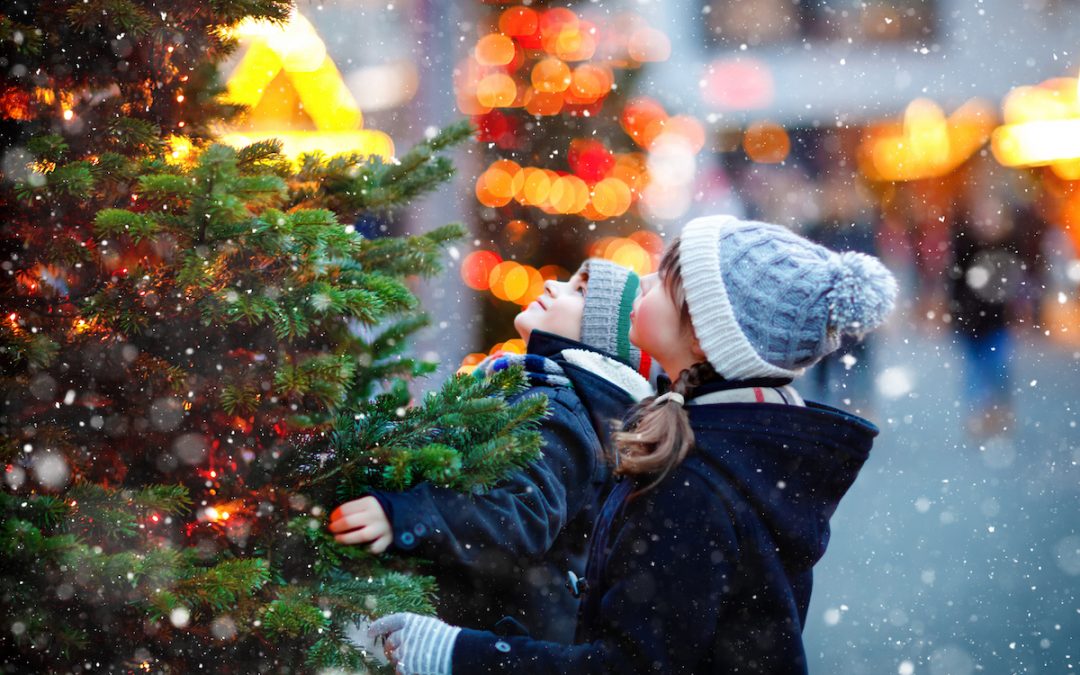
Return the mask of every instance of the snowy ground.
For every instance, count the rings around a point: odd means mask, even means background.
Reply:
[[[946,335],[936,340],[910,333],[885,336],[877,353],[877,370],[899,366],[898,373],[911,379],[911,392],[894,400],[880,399],[874,418],[884,430],[861,475],[833,519],[833,541],[818,568],[805,638],[811,673],[966,675],[970,673],[1064,673],[1080,671],[1080,412],[1080,352],[1029,335],[1022,338],[1015,356],[1013,385],[1018,389],[1017,426],[1012,440],[981,443],[965,435],[958,397],[961,360]]]

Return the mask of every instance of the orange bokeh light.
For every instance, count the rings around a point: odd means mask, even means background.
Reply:
[[[590,64],[583,64],[575,69],[572,76],[570,91],[576,97],[586,102],[591,102],[609,93],[614,82],[614,78],[610,71],[604,67]]]
[[[565,31],[572,31],[577,29],[579,22],[577,15],[570,9],[563,7],[557,7],[546,10],[540,18],[539,29],[542,37],[545,41],[557,39],[558,35]]]
[[[515,161],[503,159],[493,162],[485,172],[487,189],[494,195],[500,199],[504,198],[508,201],[515,195],[514,185],[518,175],[522,173],[521,168]]]
[[[657,266],[658,257],[649,251],[633,238],[623,237],[604,237],[593,244],[590,248],[590,255],[610,260],[625,267],[632,269],[640,275],[652,273]]]
[[[475,194],[479,202],[486,206],[494,208],[504,206],[510,202],[510,197],[494,193],[488,185],[488,171],[478,177],[475,189]]]
[[[522,203],[536,205],[544,202],[547,198],[551,188],[551,180],[543,170],[532,167],[529,167],[522,170],[523,181],[521,195],[515,195]]]
[[[546,279],[543,276],[538,270],[530,266],[525,266],[524,268],[528,276],[528,284],[524,293],[517,298],[516,302],[521,305],[527,305],[537,299],[544,291],[544,283]]]
[[[668,117],[667,113],[659,103],[649,97],[640,97],[627,103],[623,110],[620,121],[625,132],[642,147],[647,147],[649,141],[662,130],[663,123]]]
[[[560,113],[564,105],[564,99],[561,93],[557,92],[544,92],[533,89],[529,89],[526,95],[524,105],[527,112],[536,116],[552,116]]]
[[[766,121],[752,123],[746,130],[743,140],[743,147],[747,155],[754,161],[760,163],[778,163],[783,161],[788,155],[790,151],[790,140],[784,128],[778,124]]]
[[[536,33],[539,27],[539,17],[535,10],[527,7],[519,6],[506,9],[500,16],[498,25],[501,32],[511,36],[528,36]]]
[[[688,142],[694,152],[697,153],[704,147],[706,136],[704,128],[698,120],[688,115],[678,115],[667,118],[664,124],[662,133],[667,134],[676,134]]]
[[[591,198],[591,205],[595,212],[604,218],[620,216],[626,212],[632,203],[632,195],[630,189],[622,180],[612,177],[601,179],[593,188]]]
[[[557,58],[546,58],[535,64],[531,73],[531,82],[536,92],[551,93],[563,92],[570,86],[572,79],[571,72],[567,64]]]
[[[493,268],[489,276],[490,290],[494,296],[502,300],[524,305],[534,301],[543,291],[544,277],[535,268],[512,261],[504,261]]]
[[[627,185],[635,194],[641,191],[647,183],[647,164],[645,158],[639,153],[616,154],[615,165],[610,172],[611,176],[619,179]]]
[[[544,280],[557,280],[571,276],[566,269],[558,265],[550,264],[543,266],[538,270]]]
[[[525,237],[529,230],[529,226],[527,222],[519,219],[515,219],[508,222],[504,228],[504,231],[511,243],[518,243]]]
[[[592,58],[596,50],[597,44],[596,36],[597,32],[595,25],[586,21],[580,21],[571,28],[565,28],[557,33],[552,39],[545,40],[545,49],[556,56],[566,61],[583,61]]]
[[[482,78],[476,85],[476,99],[483,106],[491,108],[512,106],[517,95],[517,86],[512,77],[505,73],[492,73]]]
[[[630,235],[629,238],[637,243],[651,255],[658,259],[662,255],[665,248],[664,240],[657,234],[653,232],[645,230],[640,230]]]
[[[509,64],[515,57],[515,47],[511,38],[499,33],[493,33],[484,36],[477,43],[474,50],[475,58],[480,64],[490,66],[499,66]]]

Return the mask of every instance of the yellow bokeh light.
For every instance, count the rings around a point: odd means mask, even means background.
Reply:
[[[990,136],[993,125],[993,111],[987,104],[976,99],[970,100],[948,117],[935,102],[925,99],[917,99],[908,105],[901,125],[880,125],[870,131],[862,143],[859,151],[861,168],[871,179],[891,181],[909,181],[946,175],[956,169],[983,145]]]
[[[190,139],[186,137],[173,135],[167,139],[169,150],[167,158],[170,162],[181,163],[185,161],[191,154],[193,147]]]
[[[502,343],[501,347],[502,351],[520,354],[526,353],[526,346],[524,341],[519,338],[515,338]]]
[[[1017,87],[1006,96],[1003,105],[1003,113],[1006,124],[993,131],[991,146],[996,159],[1003,165],[1016,167],[1050,165],[1055,174],[1068,181],[1077,173],[1076,161],[1080,159],[1080,103],[1077,92],[1080,80],[1072,78],[1056,78],[1035,86]]]

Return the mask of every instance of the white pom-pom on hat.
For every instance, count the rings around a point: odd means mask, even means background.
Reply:
[[[850,251],[838,254],[834,262],[836,270],[833,286],[827,295],[830,307],[830,326],[843,333],[855,336],[862,336],[879,326],[893,309],[898,291],[897,282],[893,276],[877,258],[866,254]]]

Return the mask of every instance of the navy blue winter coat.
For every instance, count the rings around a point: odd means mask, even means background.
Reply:
[[[829,519],[867,457],[877,429],[867,421],[831,407],[810,403],[807,407],[762,403],[724,403],[688,407],[697,445],[684,462],[651,491],[630,501],[627,496],[641,485],[630,478],[617,483],[603,507],[594,536],[576,644],[571,646],[469,630],[460,632],[453,651],[453,673],[741,673],[806,673],[807,665],[801,637],[812,587],[812,568],[825,551],[829,536]],[[724,385],[699,387],[698,396]]]
[[[583,571],[588,555],[589,537],[610,482],[610,466],[602,453],[612,419],[620,419],[634,402],[628,393],[603,377],[568,362],[560,355],[564,349],[594,350],[578,342],[534,330],[527,345],[529,353],[543,355],[559,363],[574,387],[533,385],[523,396],[541,393],[549,397],[550,417],[540,426],[545,444],[541,458],[485,493],[467,495],[425,482],[405,492],[373,492],[392,523],[395,549],[435,561],[433,572],[438,585],[438,615],[451,624],[490,629],[506,615],[516,620],[533,636],[569,644],[574,636],[578,603],[566,586],[567,570]]]

